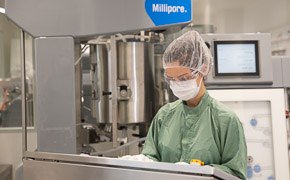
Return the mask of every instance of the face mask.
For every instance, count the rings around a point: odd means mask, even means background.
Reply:
[[[170,87],[173,92],[174,95],[180,99],[184,101],[186,101],[195,97],[196,97],[200,89],[201,80],[198,86],[197,83],[197,78],[195,79],[193,79],[185,81],[170,81]]]

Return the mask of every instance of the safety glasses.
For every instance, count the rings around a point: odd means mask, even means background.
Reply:
[[[185,81],[193,79],[196,79],[198,77],[199,71],[197,70],[192,70],[192,72],[185,74],[182,75],[177,77],[171,77],[166,75],[168,74],[164,73],[165,82],[166,81],[168,83],[170,83],[170,81],[180,82],[181,81]]]

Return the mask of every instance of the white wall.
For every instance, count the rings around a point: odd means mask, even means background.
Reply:
[[[245,33],[266,32],[272,34],[272,50],[274,55],[279,55],[290,56],[290,0],[246,0],[242,1],[238,0],[217,0],[213,1],[207,0],[194,0],[193,19],[194,24],[209,24],[214,25],[217,33]]]
[[[268,32],[271,30],[285,26],[290,24],[290,0],[246,0],[242,1],[232,0],[217,0],[213,1],[205,0],[194,0],[193,19],[195,24],[214,24],[217,28],[217,33],[233,33],[237,32],[239,33]]]
[[[250,32],[260,31],[263,32],[268,32],[273,29],[279,28],[286,25],[290,23],[289,8],[290,1],[288,0],[258,0],[250,1],[252,0],[247,0],[248,3],[245,6],[245,11],[244,16],[247,21],[246,24],[246,30]]]

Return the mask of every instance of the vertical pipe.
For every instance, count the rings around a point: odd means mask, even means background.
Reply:
[[[113,147],[117,147],[118,146],[117,141],[117,123],[118,113],[117,90],[117,55],[116,40],[114,35],[112,36],[111,37],[111,78],[111,85],[112,97],[112,101],[111,116],[110,116],[112,124],[112,137]]]
[[[22,101],[22,138],[22,152],[24,157],[24,154],[27,150],[27,136],[26,117],[27,119],[26,114],[26,79],[25,56],[25,33],[22,29],[21,34],[21,38],[20,42],[21,48],[20,46],[21,54],[21,74],[22,72],[21,81],[22,89],[21,87],[22,97],[21,95]]]
[[[97,70],[96,67],[99,67],[96,64],[96,58],[97,60],[96,53],[96,45],[90,45],[90,76],[91,76],[90,78],[92,86],[91,93],[92,94],[91,99],[91,116],[97,118],[97,122],[99,117],[97,113],[97,100],[96,96],[97,96],[95,89],[96,88],[95,85],[96,82],[94,81],[97,81],[95,74]]]
[[[85,139],[84,134],[82,134],[82,126],[78,125],[81,124],[81,101],[82,79],[82,75],[81,62],[79,62],[79,63],[75,65],[75,103],[76,121],[75,123],[77,124],[76,129],[76,153],[81,153],[82,149],[82,145],[86,143],[84,141]],[[79,42],[75,41],[74,44],[74,55],[75,59],[74,60],[74,64],[81,56],[81,48]]]
[[[285,104],[285,117],[286,115],[286,111],[290,112],[289,111],[289,107],[288,96],[287,88],[284,88],[284,92]],[[290,131],[290,128],[289,119],[288,117],[286,120],[286,125],[287,126],[286,129],[287,127],[288,138],[290,134],[289,135]]]

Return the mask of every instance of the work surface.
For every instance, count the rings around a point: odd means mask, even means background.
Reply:
[[[191,179],[227,179],[236,180],[237,178],[224,172],[209,166],[196,166],[179,164],[156,162],[146,162],[127,160],[115,158],[99,157],[85,156],[61,154],[43,153],[26,153],[26,160],[24,160],[24,180],[37,180],[38,178],[42,178],[42,180],[51,179],[59,180],[68,178],[74,180],[85,176],[88,180],[97,178],[102,180],[126,178],[127,179],[134,179],[138,178],[138,180],[153,179],[159,179],[157,180],[168,179],[184,180]]]

